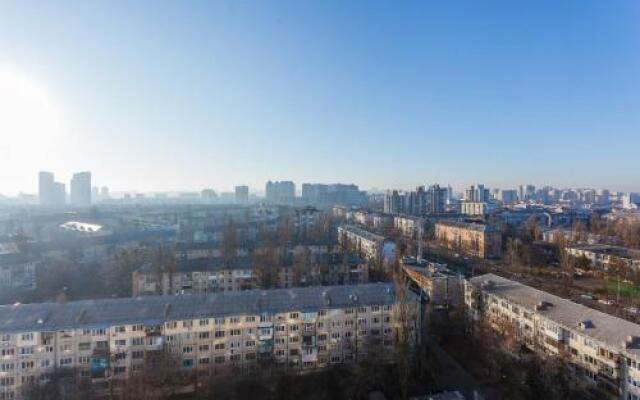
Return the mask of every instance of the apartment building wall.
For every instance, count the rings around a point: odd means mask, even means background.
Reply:
[[[174,360],[179,371],[196,373],[200,376],[225,376],[232,373],[256,371],[261,361],[269,361],[294,371],[322,369],[333,364],[356,362],[369,354],[390,361],[398,331],[407,326],[398,319],[398,304],[389,297],[394,294],[392,285],[377,285],[366,290],[379,291],[379,295],[367,296],[368,301],[360,300],[355,294],[349,296],[353,304],[331,304],[330,295],[326,295],[326,305],[311,307],[294,303],[278,311],[252,312],[229,315],[202,315],[197,318],[169,318],[162,322],[101,323],[99,327],[82,326],[80,322],[66,329],[45,330],[33,329],[0,332],[0,398],[19,398],[21,389],[31,382],[45,381],[58,371],[67,370],[105,390],[116,382],[145,372],[150,358],[163,354]],[[411,321],[409,328],[415,341],[420,328],[419,300],[413,299],[406,305],[414,309],[416,319]],[[307,290],[317,292],[317,288],[301,289],[300,296]]]
[[[484,319],[497,330],[504,331],[506,325],[511,327],[518,340],[529,348],[542,354],[560,356],[567,361],[570,368],[585,380],[606,390],[613,396],[621,399],[636,400],[640,399],[640,332],[640,326],[560,298],[491,274],[473,278],[465,286],[465,301],[471,316],[476,319]],[[535,305],[522,299],[533,297],[539,300]],[[627,332],[628,336],[616,341],[621,332]]]
[[[435,225],[435,237],[438,242],[446,247],[475,257],[486,258],[496,258],[500,256],[502,252],[502,237],[500,232],[488,226],[470,223],[457,223],[437,222]]]

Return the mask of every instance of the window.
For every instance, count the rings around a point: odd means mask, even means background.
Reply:
[[[199,326],[205,326],[209,325],[209,320],[207,319],[201,319],[199,322]]]
[[[255,345],[255,341],[246,341],[245,343],[245,347],[254,347]]]
[[[236,324],[240,322],[240,318],[238,317],[231,317],[229,320],[230,323],[232,324]]]
[[[199,345],[199,351],[201,352],[205,352],[209,351],[210,347],[208,344],[204,344],[206,345]]]
[[[60,366],[69,365],[73,363],[73,359],[70,357],[66,357],[68,358],[62,358],[59,360],[59,364]]]
[[[144,344],[144,338],[140,337],[141,338],[133,338],[131,344],[135,346],[139,346]]]
[[[225,337],[225,331],[215,331],[215,336],[216,338],[220,338]]]
[[[21,335],[21,340],[24,341],[32,341],[34,337],[33,333],[26,333]]]
[[[226,347],[224,343],[217,343],[219,344],[215,344],[214,347],[215,350],[224,350],[225,348]]]
[[[297,319],[299,318],[299,314],[297,312],[293,312],[289,314],[289,318],[292,319]]]
[[[200,332],[199,335],[199,339],[206,339],[210,337],[210,332]]]
[[[119,340],[115,340],[115,345],[118,346],[126,346],[127,342],[127,340],[125,339],[121,339]]]
[[[225,363],[225,357],[223,356],[218,356],[214,358],[214,363],[217,364],[221,364]]]
[[[192,368],[194,364],[194,360],[189,358],[190,359],[184,359],[182,362],[182,367],[185,368]]]
[[[144,331],[144,326],[142,325],[133,325],[132,327],[132,331],[137,332]]]
[[[193,351],[193,347],[191,346],[184,346],[182,350],[182,352],[188,354],[188,353],[192,353]]]
[[[89,364],[90,358],[89,356],[81,356],[79,357],[78,358],[78,363],[84,365]]]
[[[78,350],[82,351],[86,350],[90,350],[91,346],[91,343],[89,342],[82,342],[78,344]]]
[[[142,351],[133,351],[132,354],[132,359],[140,359],[144,358],[144,352]]]
[[[177,322],[173,321],[171,322],[167,322],[166,324],[166,328],[169,329],[176,329],[177,327]]]
[[[255,322],[255,317],[253,316],[248,316],[245,318],[245,322]]]
[[[115,329],[116,333],[122,333],[126,332],[126,327],[124,326],[117,326]]]
[[[183,321],[182,324],[183,328],[191,328],[193,325],[193,321],[189,320],[187,321]]]
[[[221,325],[225,324],[225,319],[223,318],[216,318],[214,321],[215,325]]]

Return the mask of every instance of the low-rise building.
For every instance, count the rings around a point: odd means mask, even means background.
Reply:
[[[163,294],[170,295],[201,293],[232,292],[260,288],[260,279],[259,262],[249,257],[238,257],[232,260],[217,258],[178,259],[174,268],[158,268],[151,263],[143,265],[132,273],[132,296],[137,296]],[[337,285],[367,283],[369,279],[368,264],[358,257],[353,256],[347,257],[337,253],[313,253],[313,250],[308,250],[308,259],[301,263],[295,261],[296,256],[288,255],[282,258],[282,263],[276,267],[274,286],[280,288],[314,285]]]
[[[483,319],[497,330],[511,332],[519,342],[541,354],[561,355],[572,370],[588,382],[608,390],[615,398],[636,400],[640,399],[640,325],[636,324],[520,283],[491,274],[471,278],[465,286],[465,300],[471,317],[476,320]]]
[[[640,269],[640,251],[617,246],[602,244],[596,245],[581,245],[569,246],[565,248],[566,252],[575,257],[586,257],[591,263],[593,267],[607,270],[611,265],[617,261],[622,263],[626,267],[638,270]]]
[[[434,263],[423,260],[417,260],[413,257],[404,257],[401,262],[402,267],[407,276],[417,284],[426,296],[428,302],[437,307],[453,307],[455,308],[464,306],[464,278],[459,274],[455,273],[447,268],[445,264]]]
[[[352,248],[362,257],[371,260],[386,262],[392,262],[395,258],[395,243],[386,239],[385,237],[371,232],[353,225],[343,225],[338,228],[338,239],[341,245],[345,245]]]
[[[490,225],[472,222],[438,221],[435,225],[435,239],[442,245],[453,250],[476,257],[485,258],[496,258],[500,256],[502,252],[502,236],[500,230],[495,227]]]
[[[422,218],[409,216],[394,216],[394,229],[401,233],[403,236],[411,238],[418,238],[419,229],[424,229],[424,221]]]
[[[36,288],[36,270],[39,263],[40,262],[38,258],[18,253],[9,253],[7,254],[0,254],[0,289],[23,290],[32,290]]]
[[[150,360],[162,359],[162,354],[174,362],[160,367],[176,368],[176,376],[196,376],[203,380],[218,376],[231,378],[238,374],[256,373],[267,366],[275,364],[294,372],[320,369],[337,364],[357,362],[366,354],[373,354],[383,360],[391,360],[396,339],[402,330],[408,331],[412,342],[419,340],[420,318],[420,301],[411,294],[399,304],[393,284],[377,284],[246,291],[200,295],[168,296],[91,300],[57,303],[23,304],[0,306],[0,399],[20,398],[27,384],[45,382],[65,370],[69,385],[87,382],[106,395],[122,388],[120,383],[159,367]],[[410,310],[411,319],[403,319],[404,310]]]

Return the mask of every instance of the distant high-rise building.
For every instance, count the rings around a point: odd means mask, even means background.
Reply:
[[[64,184],[54,181],[54,174],[50,172],[42,171],[39,174],[39,203],[44,206],[60,206],[66,204],[66,193]]]
[[[52,197],[52,205],[58,206],[65,205],[66,203],[66,188],[65,184],[58,182],[54,182],[53,184]]]
[[[236,186],[235,189],[235,203],[238,204],[248,204],[249,200],[249,190],[248,186],[240,185],[242,186]]]
[[[109,188],[105,186],[102,186],[100,190],[100,195],[103,200],[106,199],[108,199],[110,195],[109,194]]]
[[[39,174],[39,203],[42,205],[53,205],[54,189],[54,174],[50,172],[42,171]]]
[[[71,204],[76,205],[83,206],[87,206],[91,204],[91,198],[92,194],[91,187],[91,173],[87,171],[83,172],[75,173],[72,178],[70,184],[70,200]]]
[[[265,189],[266,197],[266,201],[274,204],[293,205],[295,200],[295,184],[291,181],[267,181]]]
[[[383,211],[388,214],[399,214],[404,213],[405,209],[405,196],[401,193],[396,190],[388,190],[386,193],[384,198]]]
[[[428,201],[427,212],[432,213],[442,213],[446,211],[446,203],[448,188],[442,188],[437,184],[433,184],[429,189],[427,193]]]
[[[525,201],[533,199],[535,196],[535,186],[533,185],[528,184],[524,185],[520,185],[518,189],[518,197],[520,201]]]
[[[500,190],[498,197],[498,200],[507,205],[516,203],[518,199],[518,195],[516,190]]]
[[[490,197],[490,190],[486,188],[481,183],[476,186],[471,186],[465,190],[465,200],[469,202],[485,202],[489,201]]]
[[[302,200],[305,205],[321,205],[327,203],[328,199],[327,196],[329,188],[329,185],[325,184],[318,184],[302,183]]]

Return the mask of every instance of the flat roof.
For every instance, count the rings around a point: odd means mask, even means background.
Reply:
[[[0,306],[0,333],[7,333],[105,327],[128,324],[158,325],[170,321],[176,321],[188,319],[214,318],[238,315],[257,315],[263,313],[272,314],[291,311],[309,312],[327,309],[369,305],[389,305],[395,302],[394,284],[382,283],[357,285],[319,286],[300,288],[244,291],[172,296],[148,296],[129,298],[86,300],[61,303],[42,303],[7,305]]]
[[[382,242],[385,240],[385,237],[366,230],[353,225],[343,225],[339,228],[345,229],[345,230],[362,237],[369,240],[373,241]]]
[[[493,274],[486,274],[469,279],[470,283],[476,287],[481,287],[484,291],[505,299],[512,303],[533,311],[567,328],[605,344],[609,347],[623,351],[640,358],[640,347],[637,342],[640,337],[640,325],[631,322],[534,288]],[[634,346],[630,348],[623,345],[629,337],[634,338]],[[542,302],[546,302],[552,305],[541,310],[536,310],[536,306]],[[579,324],[588,320],[592,327],[581,329]]]
[[[437,225],[442,225],[456,227],[460,228],[469,229],[482,232],[492,232],[496,230],[493,226],[473,222],[453,221],[444,220],[440,220],[435,223]]]

